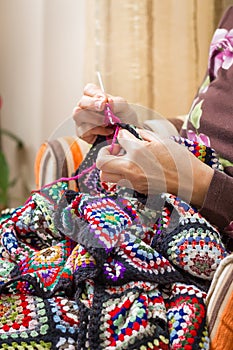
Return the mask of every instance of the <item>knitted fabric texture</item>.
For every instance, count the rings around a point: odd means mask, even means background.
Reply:
[[[0,349],[113,349],[209,349],[209,339],[206,324],[206,312],[205,299],[209,286],[217,267],[227,254],[218,231],[199,214],[197,210],[175,196],[165,193],[155,197],[148,206],[146,202],[147,198],[128,189],[100,183],[99,172],[96,168],[78,180],[79,192],[68,190],[66,182],[59,182],[31,195],[25,205],[2,215],[0,229],[1,238],[0,253]],[[174,142],[182,143],[203,161],[216,168],[219,164],[214,151],[203,147],[196,143],[182,139],[174,138]],[[98,150],[105,143],[103,139],[99,138],[77,171],[82,171],[94,163]],[[130,126],[120,125],[135,133]]]

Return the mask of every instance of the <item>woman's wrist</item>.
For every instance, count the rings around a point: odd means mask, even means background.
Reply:
[[[194,175],[193,191],[192,194],[191,203],[198,208],[202,207],[209,189],[214,173],[214,169],[203,163],[195,170]]]

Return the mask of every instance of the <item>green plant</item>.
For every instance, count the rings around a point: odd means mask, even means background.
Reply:
[[[2,136],[5,136],[11,139],[16,142],[16,146],[18,150],[23,149],[24,145],[21,139],[19,138],[13,133],[7,130],[0,127],[0,209],[6,208],[8,206],[9,198],[9,191],[10,187],[14,186],[17,180],[16,178],[14,179],[10,179],[10,171],[8,162],[2,146]],[[1,111],[2,103],[2,99],[0,95],[0,109]]]

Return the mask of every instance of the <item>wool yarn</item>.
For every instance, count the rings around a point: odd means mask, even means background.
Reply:
[[[206,312],[205,299],[209,286],[217,267],[227,254],[219,232],[193,207],[171,194],[163,193],[154,200],[155,206],[147,206],[145,197],[126,188],[120,188],[100,183],[98,168],[93,168],[90,172],[82,173],[95,162],[98,151],[108,140],[98,137],[97,141],[91,149],[76,173],[85,174],[76,181],[80,192],[68,190],[67,182],[57,182],[33,193],[26,203],[12,212],[2,214],[0,228],[1,241],[0,248],[0,349],[98,349],[141,349],[208,349],[209,339],[206,324]],[[187,140],[174,138],[174,142],[182,143],[211,166],[218,167],[218,161],[214,151]],[[121,124],[126,128],[137,135],[133,127]]]

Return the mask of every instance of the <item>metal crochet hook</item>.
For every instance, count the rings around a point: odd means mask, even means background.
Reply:
[[[119,118],[114,115],[109,104],[110,103],[106,103],[105,110],[106,111],[104,111],[107,123],[111,124],[112,125],[116,125],[114,124],[119,123],[121,122]],[[103,93],[105,93],[105,91],[103,83],[100,72],[98,70],[96,73],[97,75],[100,87]]]

